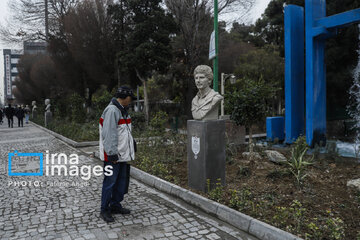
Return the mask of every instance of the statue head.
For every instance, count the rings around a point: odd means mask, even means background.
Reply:
[[[213,73],[211,67],[210,67],[206,65],[200,65],[195,68],[194,73],[195,83],[198,89],[204,89],[210,86],[212,86],[211,85],[213,78]]]
[[[45,99],[45,105],[49,105],[50,103],[50,99]]]
[[[35,106],[36,105],[36,101],[32,101],[32,106]]]

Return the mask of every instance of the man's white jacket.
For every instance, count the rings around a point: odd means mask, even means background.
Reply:
[[[127,162],[135,159],[134,142],[131,132],[132,127],[131,122],[131,118],[126,111],[119,103],[114,97],[110,103],[105,109],[100,119],[99,124],[99,151],[100,159],[104,161],[108,161]]]

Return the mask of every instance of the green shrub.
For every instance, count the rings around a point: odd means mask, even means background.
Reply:
[[[138,154],[137,159],[138,160],[136,160],[140,169],[150,174],[152,174],[161,178],[163,178],[167,180],[169,177],[169,172],[167,166],[159,161],[158,159],[154,158],[151,159],[151,161],[149,156],[145,156],[145,154]]]
[[[93,103],[92,109],[93,107],[92,119],[98,120],[101,116],[102,113],[107,106],[110,102],[112,98],[112,95],[105,89],[107,88],[102,88],[92,95],[92,105]]]
[[[131,111],[130,114],[132,121],[133,130],[141,135],[141,132],[144,132],[146,129],[146,123],[145,114],[142,112],[137,112]]]
[[[150,126],[155,134],[160,134],[160,135],[164,133],[165,132],[166,124],[168,120],[168,114],[162,111],[158,111],[150,121]]]
[[[82,141],[97,141],[99,138],[98,122],[96,121],[85,123],[67,122],[60,119],[53,119],[53,121],[49,124],[48,128],[53,131],[73,140],[81,142]]]
[[[70,108],[71,118],[72,121],[78,123],[84,123],[86,119],[86,118],[85,99],[78,94],[76,93],[72,93],[74,94],[71,94],[68,100]]]
[[[60,97],[62,98],[54,99],[53,104],[53,114],[54,118],[63,119],[67,119],[69,118],[68,113],[70,108],[68,100],[68,98],[64,97]]]

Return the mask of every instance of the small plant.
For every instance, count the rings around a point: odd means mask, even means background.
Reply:
[[[255,214],[257,213],[257,211],[256,207],[258,207],[261,205],[253,203],[253,196],[250,190],[246,189],[243,189],[239,191],[235,190],[231,190],[230,193],[231,194],[230,201],[230,206],[235,209],[241,211],[247,210]]]
[[[251,171],[249,167],[245,166],[243,166],[239,165],[238,168],[239,168],[237,174],[238,176],[242,176],[246,177],[251,175]]]
[[[230,207],[236,209],[236,210],[240,208],[241,204],[241,203],[238,192],[237,190],[230,190],[231,197],[230,198],[230,202],[229,200]]]
[[[295,229],[297,233],[299,233],[303,222],[303,216],[306,209],[302,207],[302,205],[298,200],[294,200],[291,205],[290,211],[292,212],[292,216],[295,222]]]
[[[160,162],[155,162],[153,165],[152,170],[152,174],[157,175],[155,176],[160,176],[162,178],[166,178],[168,175],[168,170],[165,164],[164,164]]]
[[[293,200],[293,201],[290,206],[291,207],[276,207],[277,211],[277,215],[274,215],[273,220],[275,220],[275,225],[282,227],[289,231],[296,233],[300,233],[303,223],[303,219],[306,209],[302,207],[302,204],[297,200]]]
[[[217,179],[217,183],[215,184],[215,188],[211,189],[211,186],[210,179],[207,179],[207,183],[208,195],[210,199],[220,203],[222,201],[224,193],[224,191],[223,187],[221,183],[221,179]]]
[[[329,233],[330,239],[338,240],[343,239],[344,239],[345,235],[344,223],[343,220],[337,217],[333,217],[333,215],[330,210],[328,212],[331,217],[326,220],[326,225],[325,227],[328,233]]]
[[[305,155],[308,149],[309,149],[306,143],[305,137],[299,137],[296,141],[293,148],[291,150],[291,157],[287,162],[290,172],[295,176],[298,186],[300,186],[303,180],[307,175],[307,173],[305,173],[307,166],[311,165],[313,160],[313,156],[311,160],[307,161],[305,161]]]
[[[306,233],[305,235],[305,239],[308,240],[321,240],[323,236],[323,234],[321,230],[315,223],[312,222],[308,224],[307,227],[311,232],[312,233]],[[317,219],[318,218],[313,219],[316,221]]]
[[[288,207],[278,207],[280,206],[276,207],[277,212],[278,213],[273,216],[274,224],[279,227],[286,227],[286,225],[288,222],[289,216],[289,212],[287,208]]]
[[[334,217],[334,215],[331,211],[327,211],[330,217],[326,217],[314,218],[312,223],[307,224],[307,229],[311,231],[305,234],[305,239],[318,240],[327,239],[336,240],[345,239],[345,225],[343,221],[343,220],[338,217]]]
[[[357,235],[357,240],[360,240],[360,230]]]
[[[145,156],[141,157],[140,156],[138,157],[140,161],[139,167],[141,167],[139,168],[147,172],[151,171],[151,167],[153,163],[152,162],[149,157]]]

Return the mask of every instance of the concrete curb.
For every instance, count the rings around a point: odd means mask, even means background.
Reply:
[[[71,139],[65,137],[44,127],[37,124],[31,121],[29,121],[30,123],[31,124],[39,128],[48,133],[61,140],[73,147],[77,148],[84,147],[92,146],[96,146],[99,144],[98,141],[79,142],[77,142]]]
[[[214,216],[229,224],[262,240],[302,240],[302,239],[294,235],[251,217],[226,206],[206,198],[200,195],[183,188],[152,175],[134,167],[131,167],[130,175],[135,179],[161,191],[181,199],[190,204],[204,211],[209,214]],[[83,142],[79,143],[63,136],[32,122],[30,123],[76,148],[81,147],[98,145],[98,142]],[[95,157],[99,158],[99,153],[95,151]]]
[[[208,199],[202,196],[185,189],[142,171],[134,167],[131,167],[131,177],[159,190],[166,193],[179,198],[190,204],[195,206],[201,209],[207,213],[213,215],[222,220],[262,240],[301,240],[301,238],[253,218],[228,207]]]

